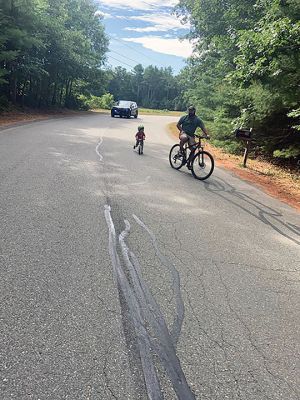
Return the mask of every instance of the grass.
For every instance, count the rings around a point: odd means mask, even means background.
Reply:
[[[161,110],[157,109],[139,108],[139,114],[144,115],[151,115],[170,116],[181,116],[185,113],[179,111]],[[110,110],[104,109],[95,109],[94,112],[106,113],[110,113]]]
[[[179,116],[183,115],[183,112],[178,111],[162,110],[155,109],[139,108],[139,113],[142,114],[153,115],[170,116]]]

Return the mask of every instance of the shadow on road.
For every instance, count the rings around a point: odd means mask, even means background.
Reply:
[[[238,190],[232,185],[220,178],[214,178],[210,181],[203,182],[206,190],[220,197],[226,201],[242,210],[265,224],[269,226],[281,235],[299,245],[300,244],[299,227],[290,223],[284,222],[282,213]],[[291,235],[298,235],[295,237]]]

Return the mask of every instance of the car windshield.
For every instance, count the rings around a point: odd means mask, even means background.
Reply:
[[[129,101],[118,101],[116,105],[120,107],[130,108],[131,104],[131,102]]]

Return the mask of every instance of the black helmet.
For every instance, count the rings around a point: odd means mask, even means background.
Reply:
[[[195,106],[192,105],[188,107],[188,111],[194,111],[195,113],[196,109]]]

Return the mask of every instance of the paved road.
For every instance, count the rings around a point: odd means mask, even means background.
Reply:
[[[169,167],[167,155],[173,140],[165,133],[165,127],[173,118],[148,116],[138,120],[120,119],[98,114],[39,122],[0,131],[0,399],[105,399],[126,399],[289,400],[299,399],[299,322],[300,218],[297,212],[223,170],[217,168],[207,183],[196,181],[187,170],[175,171]],[[141,122],[146,125],[145,155],[139,156],[132,148],[136,125]]]

